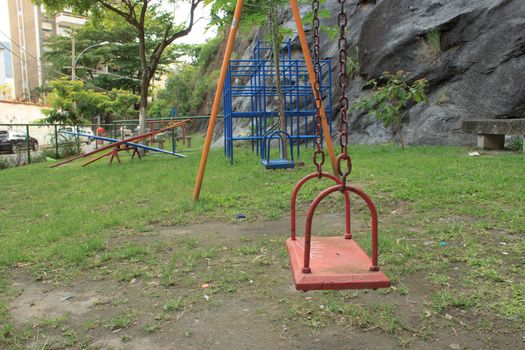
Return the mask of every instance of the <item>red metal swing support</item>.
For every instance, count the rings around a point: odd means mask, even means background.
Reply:
[[[341,180],[337,177],[331,174],[324,172],[319,173],[313,173],[305,177],[298,182],[295,187],[293,191],[291,199],[290,212],[291,240],[296,240],[296,213],[297,197],[300,190],[306,183],[313,179],[318,179],[327,178],[333,180],[336,184],[341,185]],[[352,239],[351,226],[351,221],[350,198],[348,192],[343,193],[345,201],[345,239]]]
[[[378,221],[377,210],[373,202],[365,192],[358,188],[339,183],[322,191],[314,200],[309,207],[307,213],[304,237],[297,237],[293,228],[290,237],[286,242],[295,283],[296,289],[304,291],[314,290],[367,289],[386,288],[390,286],[390,281],[386,275],[380,271],[378,260]],[[345,199],[345,212],[350,213],[350,201],[346,199],[353,193],[360,197],[367,204],[371,217],[372,252],[371,257],[358,245],[356,241],[345,236],[318,237],[312,238],[312,225],[316,209],[325,198],[336,192],[342,193]],[[298,185],[314,178],[314,173],[299,181]],[[295,217],[291,214],[291,224],[294,225]],[[346,215],[348,229],[350,215]]]
[[[304,265],[302,269],[302,273],[311,273],[310,263],[311,253],[312,229],[312,224],[315,211],[323,199],[335,192],[342,192],[345,196],[346,211],[350,213],[350,203],[347,199],[349,192],[353,192],[363,199],[367,205],[370,211],[372,224],[372,255],[370,271],[379,271],[378,260],[378,223],[377,210],[373,202],[365,192],[357,188],[350,186],[346,186],[339,184],[329,188],[320,193],[314,200],[310,206],[307,213],[304,243]],[[348,215],[347,217],[347,226],[348,224]]]
[[[341,7],[338,19],[340,34],[338,42],[339,52],[339,83],[342,93],[339,99],[340,119],[339,131],[341,151],[336,160],[336,172],[339,177],[322,172],[322,167],[325,161],[325,155],[322,148],[321,123],[322,98],[320,88],[320,60],[320,38],[319,34],[320,24],[319,18],[320,0],[312,0],[313,16],[313,56],[315,75],[313,86],[315,93],[316,123],[316,149],[313,155],[313,162],[317,169],[315,173],[309,175],[300,180],[295,187],[291,199],[291,236],[286,243],[295,282],[296,289],[305,291],[312,290],[353,289],[372,289],[390,287],[390,280],[378,267],[378,219],[376,207],[368,195],[363,191],[348,184],[347,179],[352,170],[352,161],[348,152],[349,130],[349,122],[348,118],[349,100],[346,94],[348,76],[346,72],[347,50],[346,27],[348,23],[348,17],[345,12],[345,0],[338,0]],[[345,235],[312,238],[312,224],[316,209],[325,198],[335,192],[342,192],[345,203]],[[350,192],[358,195],[368,206],[371,217],[372,240],[371,257],[352,239],[351,224],[351,211]],[[329,178],[337,184],[322,191],[313,201],[308,208],[304,238],[296,236],[296,207],[297,195],[303,185],[314,178]]]

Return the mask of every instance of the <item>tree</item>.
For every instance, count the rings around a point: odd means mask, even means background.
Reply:
[[[81,79],[105,90],[117,89],[130,91],[136,94],[140,94],[141,72],[141,62],[138,54],[139,46],[134,28],[117,15],[111,12],[91,18],[81,27],[72,31],[70,35],[74,38],[77,54],[87,47],[93,47],[78,57],[76,68],[76,76]],[[50,36],[45,43],[46,48],[45,59],[46,64],[50,66],[50,78],[54,79],[71,74],[71,38],[64,36]],[[192,45],[182,44],[174,44],[165,50],[157,69],[157,76],[168,72],[168,67],[182,57],[195,59],[195,49]],[[107,72],[99,70],[101,65],[107,67]],[[107,42],[108,44],[96,46],[102,42]]]
[[[382,123],[385,128],[393,127],[394,135],[398,136],[401,145],[404,150],[405,144],[402,134],[402,118],[401,111],[410,103],[417,103],[425,101],[428,99],[425,91],[428,84],[427,79],[421,79],[416,81],[411,84],[407,82],[408,76],[406,72],[400,71],[394,74],[386,72],[381,76],[382,86],[375,80],[369,81],[367,85],[372,86],[372,93],[363,97],[355,103],[352,107],[354,111],[362,112]]]
[[[6,84],[2,84],[1,86],[0,84],[0,98],[3,99],[7,99],[9,95],[10,97],[11,91],[10,86]]]
[[[141,64],[140,102],[139,107],[139,126],[142,134],[146,129],[146,123],[149,88],[158,68],[165,50],[178,39],[189,34],[193,27],[195,20],[195,11],[197,7],[203,0],[173,0],[177,4],[190,3],[188,24],[176,24],[172,14],[165,11],[153,0],[34,0],[45,5],[49,9],[53,11],[60,11],[66,8],[71,8],[77,13],[95,16],[109,11],[119,16],[133,28],[138,39],[138,54]]]
[[[134,112],[133,105],[137,103],[138,97],[124,90],[114,90],[107,92],[100,92],[89,88],[81,81],[71,81],[64,78],[62,79],[54,80],[49,83],[51,90],[48,99],[51,108],[43,111],[47,117],[41,122],[74,125],[91,124],[93,116],[106,116],[127,117]]]
[[[139,94],[140,90],[141,65],[138,55],[138,45],[133,28],[117,15],[109,13],[103,16],[94,17],[89,20],[82,27],[72,31],[71,36],[74,40],[77,54],[87,47],[94,46],[93,48],[86,51],[79,57],[76,66],[76,76],[81,79],[103,89],[109,90],[114,89],[124,89]],[[50,74],[52,78],[58,78],[64,74],[71,75],[71,55],[72,43],[70,37],[62,36],[50,36],[45,44],[47,50],[44,57],[47,65],[51,66]],[[101,66],[107,66],[108,72],[102,72],[97,68]],[[109,42],[105,45],[93,46],[102,42]],[[63,74],[55,74],[59,71]],[[169,64],[170,60],[164,63]],[[164,68],[161,64],[160,69]]]

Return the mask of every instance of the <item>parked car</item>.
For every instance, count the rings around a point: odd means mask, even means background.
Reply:
[[[71,127],[67,126],[67,127],[60,128],[58,131],[60,136],[59,137],[59,141],[61,140],[60,139],[69,141],[73,141],[77,138],[76,137],[75,135],[60,133],[61,131],[65,131],[75,133],[77,132],[77,127]],[[94,135],[93,131],[88,127],[78,127],[78,132],[84,134],[86,134],[92,136]],[[92,138],[85,136],[79,136],[79,141],[82,143],[90,144],[92,140]]]
[[[90,127],[79,127],[79,131],[80,133],[92,136],[94,136],[94,132],[93,131]],[[93,139],[89,137],[81,137],[81,140],[84,139],[87,144],[90,144]],[[84,141],[80,141],[83,142],[85,142]]]
[[[15,153],[19,149],[27,149],[27,134],[23,132],[17,131],[8,131],[2,130],[0,133],[0,152],[5,153]],[[29,146],[31,150],[36,151],[38,150],[38,142],[36,138],[30,136],[29,141]]]

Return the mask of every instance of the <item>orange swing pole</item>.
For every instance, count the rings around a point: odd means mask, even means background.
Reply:
[[[312,62],[311,54],[308,45],[298,6],[296,0],[290,0],[290,3],[297,29],[302,49],[308,72],[309,78],[314,95],[316,92],[314,87],[316,79],[315,72]],[[332,140],[326,114],[323,105],[321,105],[320,112],[322,121],[323,135],[324,135],[328,153],[334,174],[339,177],[337,170],[337,163]]]
[[[200,163],[193,196],[194,201],[198,201],[199,199],[206,166],[217,116],[218,114],[229,64],[236,36],[238,31],[239,23],[243,5],[243,0],[237,0],[234,16],[229,35],[226,49],[219,78],[211,114],[206,136]]]

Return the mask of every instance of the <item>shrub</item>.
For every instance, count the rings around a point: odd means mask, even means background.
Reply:
[[[381,81],[385,82],[382,86],[375,80],[368,81],[368,85],[373,86],[371,94],[363,97],[352,106],[353,110],[360,112],[364,112],[369,116],[382,123],[385,128],[393,128],[394,133],[399,139],[402,148],[406,147],[401,132],[402,124],[402,118],[401,111],[410,103],[417,103],[427,101],[426,88],[428,83],[426,79],[421,79],[416,81],[411,84],[407,83],[407,73],[400,71],[394,74],[385,71],[381,77]]]

